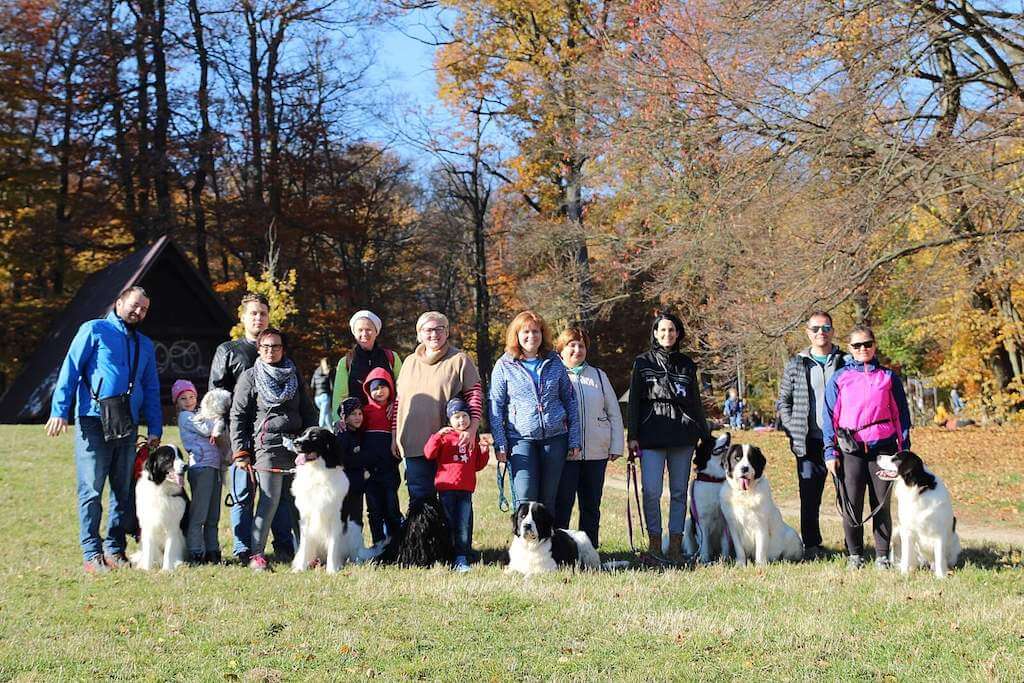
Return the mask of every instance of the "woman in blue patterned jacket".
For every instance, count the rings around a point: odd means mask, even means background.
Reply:
[[[562,361],[552,349],[550,334],[542,318],[530,310],[517,315],[508,327],[505,352],[493,369],[489,394],[490,418],[497,461],[509,463],[514,501],[518,503],[526,501],[540,502],[553,511],[561,473],[566,459],[581,458],[581,429],[575,393]]]

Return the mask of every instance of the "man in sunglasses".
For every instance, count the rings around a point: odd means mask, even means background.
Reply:
[[[798,353],[789,360],[783,372],[777,406],[783,428],[790,439],[791,450],[796,458],[797,472],[801,505],[801,534],[805,547],[805,558],[813,560],[824,555],[819,518],[819,509],[827,476],[824,460],[824,445],[822,427],[825,416],[825,388],[830,378],[844,363],[844,356],[839,347],[833,344],[834,330],[830,313],[816,310],[807,320],[806,333],[811,345]]]

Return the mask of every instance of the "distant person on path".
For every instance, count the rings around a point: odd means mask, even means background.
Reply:
[[[650,334],[650,350],[638,355],[633,363],[628,406],[629,457],[640,459],[644,514],[647,526],[649,545],[648,558],[656,563],[665,560],[677,564],[683,562],[682,545],[687,497],[687,491],[692,459],[697,448],[710,449],[712,444],[694,361],[679,350],[685,334],[682,322],[671,313],[659,313],[654,319]],[[666,466],[668,470],[670,495],[669,516],[669,541],[667,557],[662,556],[662,525],[661,500]]]
[[[505,351],[493,368],[490,389],[490,423],[498,462],[509,461],[514,505],[528,501],[543,503],[554,515],[557,492],[566,459],[576,460],[582,456],[582,429],[575,391],[560,357],[553,350],[549,331],[543,319],[533,311],[523,311],[514,318],[507,328]]]
[[[256,571],[266,571],[269,565],[263,554],[269,534],[271,521],[280,505],[288,508],[294,537],[298,537],[298,517],[291,491],[291,485],[294,475],[270,470],[291,470],[295,463],[295,454],[285,440],[297,437],[305,428],[317,425],[317,417],[297,368],[287,354],[287,341],[279,330],[269,326],[258,335],[257,342],[259,356],[251,368],[242,373],[236,385],[231,410],[231,443],[236,466],[251,473],[255,468],[259,494],[254,514],[249,567]]]
[[[315,404],[319,412],[319,426],[326,429],[331,429],[333,425],[332,411],[331,407],[333,390],[331,376],[331,370],[328,359],[325,357],[320,359],[320,363],[312,375],[310,386],[313,394]]]
[[[228,341],[219,345],[211,363],[209,388],[221,388],[233,393],[239,377],[254,364],[258,356],[256,341],[259,334],[268,327],[270,313],[269,302],[263,294],[248,292],[242,298],[239,312],[244,331],[243,338]],[[248,471],[233,464],[228,467],[227,482],[233,501],[230,512],[233,541],[233,553],[237,561],[247,567],[251,559],[250,550],[252,532],[254,492]],[[292,524],[287,506],[280,506],[272,524],[275,555],[284,559],[294,555],[295,541],[292,535]]]
[[[216,426],[213,420],[205,419],[196,413],[198,399],[195,385],[189,380],[179,379],[174,382],[171,389],[171,397],[177,411],[177,422],[182,445],[189,455],[187,475],[191,494],[186,535],[186,542],[190,557],[190,563],[196,565],[205,563],[220,564],[221,556],[218,535],[223,484],[222,453],[216,441]]]
[[[616,393],[604,371],[587,362],[591,339],[584,329],[575,327],[564,330],[555,341],[554,349],[560,355],[575,393],[581,428],[582,458],[565,462],[556,495],[555,518],[557,528],[568,528],[571,520],[572,510],[578,499],[579,509],[579,529],[585,532],[596,549],[599,543],[600,509],[607,465],[624,454],[624,427]]]
[[[406,470],[406,483],[411,503],[434,495],[435,464],[424,457],[424,450],[427,440],[447,423],[446,408],[452,398],[460,397],[467,403],[471,420],[468,428],[459,434],[459,445],[472,444],[476,439],[482,413],[483,397],[478,370],[469,355],[449,343],[449,323],[447,317],[435,310],[421,315],[416,324],[418,347],[403,362],[397,380],[397,408],[396,445],[404,459]]]
[[[890,500],[887,495],[890,483],[877,478],[877,456],[910,448],[910,413],[902,383],[894,371],[881,366],[878,360],[875,336],[870,327],[859,325],[850,330],[849,346],[852,359],[834,373],[826,387],[824,420],[822,425],[825,464],[831,474],[838,477],[849,499],[851,511],[858,518],[851,521],[844,511],[843,518],[849,568],[858,569],[864,565],[863,526],[855,526],[863,514],[864,493],[866,488],[872,510],[878,510],[872,520],[877,568],[890,569],[889,555],[891,532]]]
[[[78,405],[74,448],[81,543],[85,572],[96,573],[129,566],[125,553],[127,526],[134,517],[131,500],[132,476],[140,416],[145,415],[150,450],[159,446],[162,430],[159,381],[153,343],[137,329],[147,315],[151,301],[143,288],[133,286],[120,293],[111,312],[105,318],[89,321],[81,325],[63,361],[54,390],[46,431],[49,436],[59,436],[68,426],[73,402]],[[106,540],[100,537],[103,487],[110,480],[110,503]]]
[[[350,319],[350,330],[356,344],[338,363],[333,385],[332,414],[337,414],[338,407],[345,398],[352,396],[358,397],[365,403],[368,398],[364,393],[363,384],[370,371],[376,368],[385,368],[396,381],[402,365],[401,359],[390,349],[382,347],[377,340],[382,328],[382,320],[370,310],[362,310],[355,313]]]
[[[834,329],[830,313],[818,310],[809,316],[805,329],[810,346],[793,356],[787,363],[782,375],[777,405],[783,428],[790,439],[790,448],[795,457],[801,510],[801,535],[805,548],[805,558],[812,560],[824,556],[820,526],[819,511],[827,475],[824,459],[823,425],[825,420],[825,388],[835,372],[844,365],[843,351],[833,343]]]
[[[723,413],[731,427],[735,429],[743,429],[743,414],[745,406],[743,401],[739,398],[736,389],[729,389],[727,393],[727,398],[724,403],[723,408]]]
[[[958,415],[963,411],[966,406],[966,404],[955,387],[950,392],[949,401],[953,415]]]

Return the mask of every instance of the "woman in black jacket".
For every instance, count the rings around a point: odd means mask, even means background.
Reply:
[[[676,316],[666,313],[657,313],[651,328],[651,349],[637,356],[633,364],[628,405],[628,431],[630,459],[640,458],[643,505],[649,539],[649,556],[661,560],[662,519],[660,503],[666,466],[668,470],[670,492],[668,561],[682,563],[682,540],[685,517],[687,490],[692,460],[696,447],[708,448],[711,444],[704,408],[701,400],[696,366],[692,359],[678,350],[685,332],[682,323]]]
[[[305,428],[317,425],[317,417],[297,368],[286,355],[285,341],[281,331],[267,327],[257,338],[258,359],[251,368],[242,373],[235,387],[230,417],[230,431],[235,463],[248,469],[256,468],[260,493],[255,512],[252,536],[250,568],[264,572],[268,567],[263,555],[272,520],[279,505],[290,507],[293,532],[298,537],[298,516],[291,493],[293,475],[269,470],[291,470],[294,466],[295,455],[284,439],[297,437]]]

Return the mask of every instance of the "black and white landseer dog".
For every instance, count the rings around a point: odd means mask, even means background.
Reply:
[[[764,472],[766,460],[760,449],[748,444],[734,444],[729,449],[725,462],[727,486],[722,487],[720,493],[720,503],[731,537],[737,565],[745,565],[748,556],[752,555],[756,564],[761,565],[780,560],[800,561],[803,555],[803,545],[797,532],[785,523],[772,497],[768,480]]]
[[[357,560],[363,548],[362,526],[354,520],[342,519],[342,508],[350,487],[348,479],[344,472],[340,451],[334,435],[331,431],[318,427],[311,427],[293,441],[293,449],[300,455],[296,460],[296,471],[291,488],[300,517],[300,542],[292,564],[293,571],[304,571],[317,562],[324,563],[328,573],[335,573],[347,562]]]
[[[890,562],[898,562],[902,573],[907,574],[918,565],[930,565],[939,579],[944,578],[950,567],[956,564],[961,550],[950,494],[942,480],[925,466],[921,458],[911,451],[904,450],[893,455],[880,455],[877,460],[879,479],[895,480],[895,492],[898,505],[898,526],[893,529],[890,551]]]
[[[702,564],[709,564],[716,557],[724,559],[730,555],[730,545],[728,529],[721,507],[720,498],[721,490],[725,485],[726,476],[723,460],[731,441],[731,435],[727,433],[717,439],[711,452],[702,457],[695,458],[696,476],[690,481],[688,494],[689,510],[684,527],[683,548],[688,555],[696,555]]]
[[[600,558],[585,532],[554,528],[553,516],[544,505],[536,502],[522,502],[511,516],[514,536],[509,549],[509,563],[505,572],[519,572],[526,576],[555,571],[561,567],[567,567],[594,570],[600,570]]]
[[[163,445],[150,452],[144,464],[142,473],[136,485],[136,508],[141,537],[139,550],[131,556],[131,561],[134,566],[147,571],[159,568],[169,572],[185,562],[186,546],[184,533],[188,524],[188,499],[184,489],[184,475],[187,469],[187,463],[180,448],[173,445]]]

